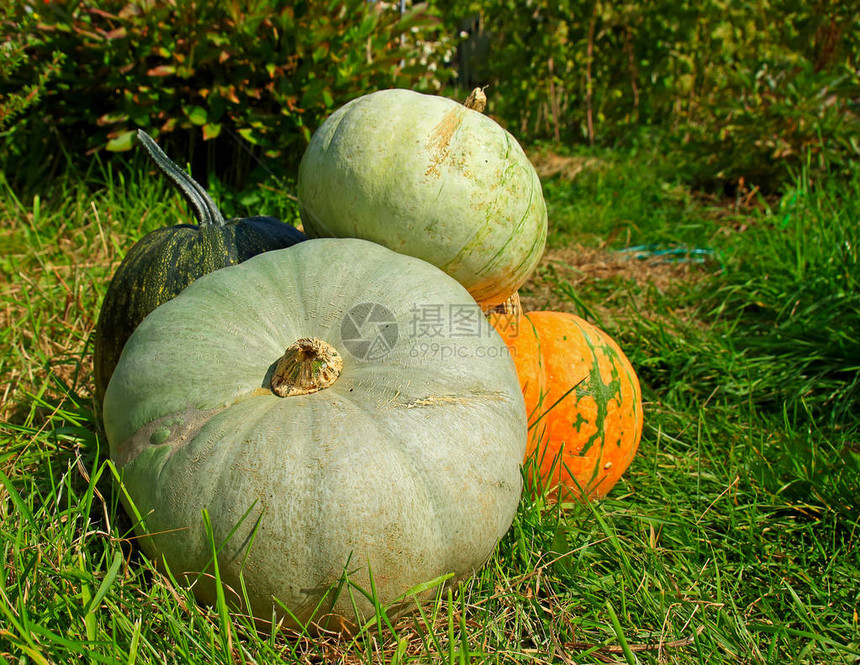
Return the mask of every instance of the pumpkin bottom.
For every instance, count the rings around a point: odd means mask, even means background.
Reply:
[[[637,448],[624,447],[619,444],[617,454],[605,454],[601,451],[591,454],[581,455],[571,447],[548,445],[537,433],[530,443],[524,466],[527,486],[534,496],[545,492],[556,500],[562,501],[579,500],[583,498],[596,499],[603,498],[613,489],[632,462]]]
[[[219,574],[224,600],[231,611],[253,619],[255,627],[260,634],[269,634],[276,626],[313,634],[341,633],[349,637],[377,615],[378,607],[390,621],[417,612],[441,590],[468,578],[474,571],[452,576],[438,584],[430,580],[416,586],[414,592],[401,593],[393,601],[390,589],[377,589],[379,596],[374,604],[365,594],[371,592],[366,573],[369,566],[365,561],[364,574],[357,570],[356,559],[351,559],[340,575],[335,573],[330,576],[328,586],[301,590],[306,598],[305,602],[298,602],[294,593],[290,598],[282,597],[269,576],[259,576],[259,566],[248,560],[240,566],[228,561],[219,563]],[[172,577],[191,590],[199,604],[215,608],[218,603],[218,587],[210,563],[186,566],[194,570],[182,570],[184,561],[173,560],[166,566],[164,553],[154,545],[152,538],[144,538],[139,541],[144,554],[161,574]],[[385,586],[388,577],[384,571],[373,575],[375,584]],[[123,497],[122,502],[130,516],[135,514]],[[347,581],[348,573],[352,573],[351,582]],[[243,596],[243,587],[249,604]]]
[[[355,635],[365,623],[375,616],[376,610],[359,589],[340,588],[340,595],[344,596],[347,604],[355,601],[355,609],[335,608],[325,612],[325,603],[320,609],[315,602],[301,608],[290,608],[289,614],[274,601],[269,604],[253,603],[249,608],[240,595],[242,587],[236,579],[234,584],[224,579],[223,584],[225,600],[233,611],[252,618],[257,631],[262,635],[269,635],[276,626],[317,635],[337,633],[347,637]],[[433,587],[401,601],[381,605],[386,617],[392,622],[398,619],[418,612],[420,606],[432,600],[440,588],[444,588],[466,578],[458,578]],[[217,589],[214,579],[209,576],[197,579],[196,575],[187,574],[181,577],[191,586],[197,601],[204,606],[217,607]],[[332,597],[339,593],[338,585],[333,585],[328,591]]]
[[[360,380],[347,374],[322,392],[284,398],[256,389],[225,408],[168,415],[143,427],[111,452],[133,505],[125,505],[129,515],[146,515],[140,541],[146,555],[155,562],[165,561],[174,575],[183,577],[203,604],[215,605],[219,595],[211,559],[213,541],[218,547],[218,571],[228,605],[258,618],[258,627],[280,622],[288,628],[347,631],[374,618],[379,606],[393,619],[433,594],[446,574],[456,581],[470,575],[488,559],[516,513],[522,480],[519,463],[527,443],[525,409],[498,397],[477,404],[474,393],[453,401],[434,400],[434,392],[404,401],[395,397],[358,412],[343,399]],[[314,418],[318,428],[311,438],[272,415],[280,407],[299,417]],[[412,425],[402,417],[416,401],[424,405],[419,415],[429,428],[419,442],[403,431]],[[466,424],[463,449],[443,451],[449,436],[442,425],[449,419]],[[412,476],[388,461],[405,459],[390,452],[411,449]],[[508,394],[518,388],[510,367]],[[207,512],[212,535],[199,516]],[[390,432],[404,434],[395,447]],[[523,442],[508,451],[505,441]],[[292,472],[297,469],[312,469],[306,475]],[[372,589],[378,602],[367,600]],[[193,483],[197,492],[183,491]]]

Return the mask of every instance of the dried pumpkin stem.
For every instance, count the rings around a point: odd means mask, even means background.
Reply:
[[[301,338],[287,348],[277,365],[271,380],[271,388],[273,393],[281,397],[309,394],[329,387],[339,376],[343,367],[342,357],[331,345],[317,338]]]
[[[523,314],[523,310],[518,292],[515,291],[506,301],[490,309],[486,314],[495,313],[509,316],[515,319]]]
[[[472,91],[463,104],[468,108],[482,113],[486,107],[487,99],[486,95],[483,90],[483,88],[477,87],[472,90]]]

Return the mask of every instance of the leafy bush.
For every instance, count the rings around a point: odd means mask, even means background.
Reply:
[[[812,156],[813,171],[841,174],[860,153],[860,15],[850,3],[802,3],[795,0],[653,0],[619,3],[595,0],[427,0],[401,16],[397,4],[362,0],[253,0],[243,3],[182,0],[11,0],[5,21],[0,16],[0,43],[24,45],[25,59],[0,80],[0,100],[39,82],[57,52],[68,56],[51,79],[38,85],[44,92],[4,135],[0,146],[7,170],[34,181],[43,179],[46,165],[65,166],[71,157],[103,149],[128,150],[138,126],[158,137],[175,158],[192,160],[198,178],[213,167],[229,185],[241,183],[260,159],[273,171],[294,168],[309,134],[332,109],[359,95],[392,85],[436,92],[448,81],[453,47],[460,44],[462,84],[489,84],[490,112],[526,144],[542,139],[605,146],[634,145],[672,156],[682,174],[699,186],[739,182],[776,190]]]
[[[37,103],[48,80],[55,75],[65,55],[57,51],[52,54],[50,61],[43,63],[30,73],[35,77],[18,89],[8,86],[0,93],[0,132],[9,126],[15,118]],[[0,46],[0,80],[7,80],[26,63],[26,43],[20,34],[7,36]],[[9,6],[0,7],[0,24],[6,24],[13,17],[13,8]],[[32,25],[32,17],[24,16],[24,20]]]
[[[687,172],[700,181],[737,181],[742,177],[764,187],[775,185],[813,153],[817,165],[839,166],[860,155],[857,137],[860,126],[860,14],[848,3],[801,3],[794,0],[709,0],[653,0],[621,3],[593,0],[438,0],[452,26],[469,14],[479,14],[491,40],[487,57],[473,66],[490,89],[491,110],[522,137],[615,146],[652,133],[653,150],[675,150]]]
[[[5,137],[6,158],[23,155],[25,163],[48,162],[61,152],[71,155],[99,150],[122,151],[132,147],[136,128],[143,128],[156,137],[173,139],[172,154],[194,156],[198,167],[212,167],[232,180],[241,180],[250,166],[238,158],[242,143],[257,155],[285,165],[295,165],[311,132],[336,105],[377,88],[399,86],[428,90],[438,88],[448,75],[444,67],[427,67],[442,60],[447,41],[438,35],[442,24],[429,6],[418,3],[402,16],[395,5],[363,0],[256,0],[248,3],[145,0],[70,0],[47,3],[15,0],[12,15],[0,29],[0,41],[18,34],[23,21],[31,19],[25,26],[27,63],[0,85],[0,94],[32,81],[58,51],[68,55],[46,88],[47,95]],[[217,145],[217,150],[200,150],[199,140]]]

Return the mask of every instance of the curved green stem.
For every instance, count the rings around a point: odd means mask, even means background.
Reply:
[[[177,188],[192,207],[195,215],[200,225],[212,224],[221,226],[225,224],[225,220],[221,212],[203,187],[194,180],[171,160],[145,131],[138,129],[138,139],[145,148],[149,155],[160,169]]]

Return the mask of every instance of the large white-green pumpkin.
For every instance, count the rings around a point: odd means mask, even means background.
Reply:
[[[351,585],[376,592],[378,601],[396,611],[415,604],[411,598],[398,602],[413,587],[443,575],[468,576],[486,560],[511,524],[521,492],[520,464],[526,446],[526,414],[514,364],[500,338],[479,313],[477,305],[461,285],[430,264],[358,239],[322,239],[267,253],[203,277],[147,316],[127,342],[105,395],[104,418],[111,454],[145,535],[138,540],[149,557],[166,562],[173,574],[195,577],[205,570],[193,589],[204,603],[216,600],[212,549],[201,511],[209,511],[221,580],[238,593],[241,573],[254,615],[264,619],[285,614],[280,603],[301,622],[316,621],[329,613],[348,625],[372,615],[373,605]],[[317,392],[279,397],[293,381]],[[226,600],[239,600],[230,590]]]
[[[314,134],[299,166],[298,197],[305,232],[312,237],[351,237],[367,239],[434,264],[460,281],[485,308],[503,302],[525,282],[543,254],[547,230],[547,213],[538,175],[515,138],[490,118],[450,99],[392,88],[352,100],[332,114]]]

